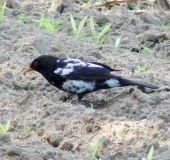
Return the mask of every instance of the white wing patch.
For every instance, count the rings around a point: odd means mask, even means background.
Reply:
[[[68,63],[66,67],[71,67],[78,66],[82,67],[80,66],[86,67],[84,66],[91,67],[97,67],[104,68],[101,66],[96,64],[80,61],[82,60],[76,59],[66,59],[68,60],[64,60],[64,62]]]
[[[70,69],[65,68],[67,69],[59,68],[55,70],[54,73],[64,76],[69,74],[74,71],[73,70],[73,69],[70,68]]]
[[[108,79],[110,80],[106,80],[105,83],[106,84],[110,87],[112,88],[113,87],[117,87],[121,86],[121,85],[118,80],[114,79]]]
[[[86,62],[84,62],[78,59],[68,59],[63,61],[68,64],[63,68],[57,68],[54,72],[54,73],[64,76],[69,74],[74,71],[75,68],[78,67],[96,67],[103,68],[103,67],[98,65]]]
[[[67,81],[63,83],[62,88],[66,91],[74,93],[82,93],[86,91],[91,91],[93,90],[95,86],[95,82],[94,81],[92,82],[88,82],[80,80],[67,80]]]

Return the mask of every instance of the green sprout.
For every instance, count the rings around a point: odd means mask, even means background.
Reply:
[[[93,42],[95,46],[97,45],[99,41],[108,30],[110,29],[111,25],[111,24],[106,25],[102,30],[98,36],[97,38],[96,34],[96,31],[94,27],[94,21],[92,16],[90,16],[90,25],[92,37]]]
[[[4,17],[4,14],[6,6],[6,1],[5,1],[2,6],[2,9],[0,11],[0,19],[1,21]]]
[[[90,155],[93,160],[97,160],[96,156],[96,152],[97,152],[100,142],[101,142],[101,138],[98,138],[97,142],[95,144],[93,149],[89,141],[88,140],[86,141],[88,149],[90,153]]]
[[[152,52],[152,50],[150,48],[143,46],[143,53],[148,53],[148,54]]]
[[[84,9],[87,5],[88,4],[84,2],[82,5],[82,6]]]
[[[103,61],[103,59],[98,59],[97,62],[102,63]]]
[[[146,159],[144,157],[143,160],[152,160],[154,149],[153,145],[152,145]]]
[[[153,156],[154,149],[153,144],[147,156],[147,160],[152,160],[152,156]]]
[[[18,15],[18,19],[22,21],[25,19],[25,14],[21,13],[23,14]]]
[[[91,102],[90,104],[89,102],[90,108],[94,108],[94,106]]]
[[[60,22],[56,22],[53,20],[52,20],[45,18],[45,14],[42,14],[39,21],[38,26],[38,28],[44,28],[45,27],[50,33],[55,34],[56,32],[56,28],[58,28],[61,23]]]
[[[6,125],[5,128],[0,122],[0,133],[2,134],[6,134],[9,129],[9,128],[11,121],[12,120],[9,120]]]
[[[79,24],[78,29],[76,26],[75,21],[72,15],[73,14],[70,14],[70,18],[73,31],[75,41],[76,40],[78,40],[79,36],[80,33],[87,19],[87,16],[85,16]]]
[[[119,46],[121,42],[121,38],[119,37],[118,37],[115,42],[115,47],[116,49],[120,47]]]
[[[146,71],[148,67],[146,65],[142,64],[142,65],[138,67],[140,72]]]
[[[162,28],[166,30],[168,30],[170,27],[169,25],[165,25],[165,20],[162,24]]]

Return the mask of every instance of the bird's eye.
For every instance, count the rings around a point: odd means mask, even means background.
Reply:
[[[37,67],[38,66],[38,62],[34,62],[34,66]]]

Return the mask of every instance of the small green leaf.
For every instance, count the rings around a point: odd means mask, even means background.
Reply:
[[[73,18],[72,14],[70,14],[70,18],[73,31],[74,37],[76,39],[77,28],[75,22],[74,18]]]
[[[76,40],[77,40],[82,29],[87,19],[87,17],[86,15],[80,23],[77,30],[76,36]]]
[[[6,3],[7,5],[6,0],[3,4],[2,9],[0,11],[0,20],[2,20],[4,16],[4,14],[6,7]]]
[[[9,120],[6,125],[5,128],[6,133],[9,129],[9,125],[10,127],[11,120]]]
[[[153,144],[147,156],[147,160],[152,160],[152,156],[153,156],[154,149]]]
[[[118,48],[120,44],[121,40],[121,39],[122,38],[118,37],[115,42],[115,48]]]
[[[90,25],[92,36],[93,42],[95,45],[97,41],[96,36],[96,32],[94,26],[94,21],[92,16],[90,16]]]
[[[107,24],[103,30],[102,30],[97,39],[97,44],[98,42],[106,32],[110,29],[111,25],[112,24],[108,24],[108,26]]]
[[[6,132],[4,127],[0,122],[0,133],[2,134],[6,134]]]

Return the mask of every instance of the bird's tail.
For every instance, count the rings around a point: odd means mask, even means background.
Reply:
[[[153,89],[157,89],[160,87],[153,85],[141,82],[138,82],[131,80],[120,78],[118,80],[122,87],[123,86],[131,86],[129,85],[136,86],[145,87]]]

